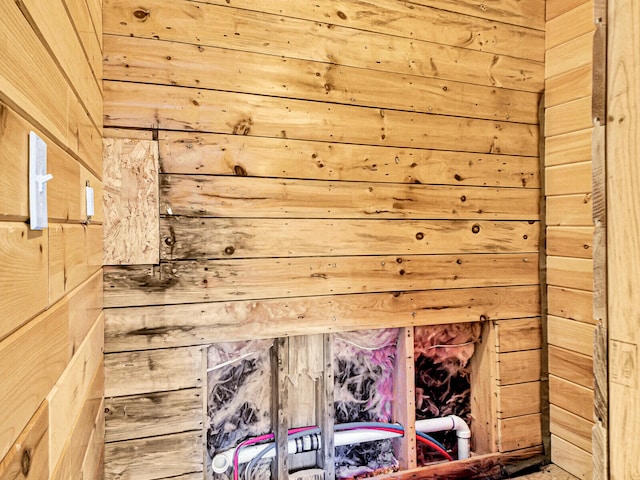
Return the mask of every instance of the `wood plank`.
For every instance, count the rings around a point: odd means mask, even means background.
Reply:
[[[497,340],[495,322],[487,321],[482,324],[481,336],[475,347],[474,354],[471,359],[471,368],[472,374],[469,379],[471,396],[470,401],[471,415],[474,420],[471,424],[472,450],[477,453],[486,454],[498,451],[497,425],[498,419],[497,409],[498,373],[496,368],[497,360],[497,355],[495,347]]]
[[[540,349],[542,341],[542,332],[541,319],[537,317],[533,318],[520,319],[496,321],[497,337],[497,342],[496,346],[499,353],[515,352],[516,351]]]
[[[159,147],[161,167],[163,173],[228,175],[306,179],[410,183],[539,188],[538,158],[460,152],[345,144],[270,138],[256,138],[248,136],[207,134],[162,131],[159,135]]]
[[[116,353],[105,355],[105,371],[106,375],[105,388],[105,397],[125,396],[198,387],[202,384],[202,371],[201,367],[202,357],[200,347],[186,347],[182,348],[175,348],[124,353]]]
[[[592,97],[588,96],[580,99],[554,106],[546,109],[545,136],[551,136],[560,135],[586,129],[592,125],[591,111],[592,105]]]
[[[112,127],[126,126],[145,129],[156,128],[172,130],[195,130],[209,132],[307,140],[332,141],[348,143],[436,149],[532,156],[537,156],[538,126],[505,122],[360,107],[254,95],[166,86],[105,81],[105,125]]]
[[[105,431],[104,424],[105,411],[104,402],[100,405],[96,419],[94,421],[94,429],[89,440],[89,444],[85,454],[81,469],[83,480],[102,480],[104,473],[104,467],[101,463],[104,458],[104,435]]]
[[[592,458],[591,454],[552,434],[552,449],[551,456],[554,463],[582,480],[592,480],[592,469],[591,471]]]
[[[202,464],[203,452],[201,431],[196,431],[143,439],[131,440],[123,442],[109,443],[105,445],[105,480],[114,480],[122,478],[135,478],[141,480],[152,480],[170,477],[176,477],[186,473],[202,471]]]
[[[288,335],[298,335],[374,328],[382,324],[390,328],[406,326],[479,321],[490,319],[511,318],[540,315],[538,286],[525,287],[498,287],[372,294],[347,295],[279,300],[239,301],[186,305],[113,309],[106,310],[105,339],[107,352],[114,352],[152,348],[185,346],[257,338],[273,338]]]
[[[547,167],[545,174],[545,193],[550,196],[555,195],[563,195],[583,193],[590,193],[592,189],[591,181],[592,177],[592,164],[589,162],[570,163],[572,164]]]
[[[102,312],[103,298],[103,279],[102,270],[98,270],[97,272],[69,294],[67,298],[69,303],[69,347],[72,355],[76,353],[86,337]]]
[[[479,253],[520,252],[537,252],[538,246],[539,224],[526,222],[449,221],[363,220],[277,219],[232,219],[173,217],[161,218],[160,242],[162,260],[178,260],[204,258],[248,258],[347,255]],[[216,232],[216,236],[210,236],[210,232]]]
[[[149,0],[141,14],[142,19],[135,17],[139,7],[133,7],[124,0],[105,1],[104,33],[171,41],[275,55],[363,68],[431,77],[477,84],[538,92],[542,90],[543,64],[535,61],[428,42],[375,33],[338,26],[332,23],[303,20],[288,16],[274,15],[185,0],[179,4],[168,5],[160,0]],[[307,42],[308,35],[314,36],[314,42]],[[398,51],[409,53],[400,58]]]
[[[541,359],[541,350],[527,350],[525,351],[502,353],[498,355],[498,381],[500,386],[536,381],[540,381]]]
[[[86,57],[91,68],[100,90],[102,89],[103,70],[102,53],[102,48],[95,28],[93,22],[87,1],[80,1],[64,0],[64,4],[78,36]]]
[[[556,136],[545,139],[545,165],[549,166],[591,160],[592,156],[592,128]]]
[[[105,442],[114,442],[138,438],[159,436],[186,431],[195,430],[202,427],[202,392],[200,388],[120,397],[106,397],[105,402]]]
[[[0,324],[0,339],[4,338],[48,306],[48,294],[47,260],[49,252],[47,232],[29,230],[29,226],[22,223],[1,222],[0,227],[0,289],[3,293],[0,297],[0,310],[2,317]]]
[[[399,329],[397,345],[396,362],[393,377],[392,421],[405,425],[404,435],[394,443],[394,450],[401,469],[417,468],[416,454],[415,421],[416,421],[415,384],[414,327]]]
[[[594,21],[593,0],[588,0],[572,9],[547,21],[546,26],[545,47],[547,50],[578,37],[585,34],[593,32],[594,28]]]
[[[546,80],[545,85],[545,107],[551,107],[592,95],[592,77],[593,71],[591,63],[551,78]]]
[[[150,264],[159,263],[158,217],[159,213],[158,186],[158,151],[157,142],[121,139],[104,139],[103,163],[105,184],[104,191],[105,224],[104,229],[104,264]]]
[[[579,7],[582,4],[589,0],[547,0],[546,5],[546,20],[549,21],[569,11]]]
[[[87,4],[98,40],[102,47],[102,42],[103,32],[102,28],[103,12],[103,0],[87,0]]]
[[[554,346],[549,346],[549,373],[577,384],[589,388],[593,388],[593,361],[592,357],[571,351],[567,349]]]
[[[534,414],[504,419],[498,421],[499,437],[499,445],[500,451],[509,451],[536,446],[542,444],[541,419],[541,413]]]
[[[50,418],[49,431],[51,439],[69,439],[72,435],[75,420],[82,410],[88,396],[92,398],[102,395],[102,386],[103,380],[96,375],[102,364],[104,339],[104,319],[102,314],[94,325],[84,341],[69,363],[58,381],[47,397],[50,405]],[[64,453],[65,442],[56,440],[50,444],[50,463],[53,469],[57,465]],[[78,469],[84,454],[84,449],[81,457],[74,460]],[[86,421],[93,423],[96,415],[94,414]]]
[[[285,0],[280,0],[258,5],[250,0],[234,0],[232,7],[274,14],[286,14],[287,16],[359,29],[462,47],[542,61],[544,56],[544,42],[542,32],[532,29],[528,23],[522,27],[514,25],[509,22],[503,23],[479,17],[477,7],[471,16],[441,9],[431,8],[432,2],[415,2],[399,3],[392,0],[352,2],[341,0],[326,1],[321,4],[292,3]],[[227,5],[226,0],[207,0],[208,4]],[[443,25],[438,29],[424,28],[425,25]],[[503,3],[500,7],[507,11],[514,5],[505,7]]]
[[[105,267],[105,307],[152,305],[214,301],[275,298],[322,295],[384,292],[393,287],[393,291],[538,284],[537,254],[466,254],[465,255],[336,257],[312,258],[188,261],[162,264],[158,267]],[[270,272],[265,278],[264,272]]]
[[[44,400],[64,370],[69,359],[68,340],[68,303],[60,302],[14,333],[0,342],[0,406],[0,458],[4,457]]]
[[[549,314],[588,323],[593,321],[593,292],[550,286],[548,288],[548,303],[547,310]]]
[[[548,338],[550,344],[583,354],[589,356],[593,356],[594,325],[548,315]]]
[[[500,387],[498,396],[499,400],[498,417],[502,419],[534,414],[541,412],[541,396],[540,394],[541,386],[540,382],[528,382]]]
[[[547,257],[547,279],[549,285],[564,287],[583,290],[593,290],[593,261],[589,259],[562,257]]]
[[[590,32],[547,50],[545,57],[545,78],[551,78],[555,76],[583,66],[592,63],[593,59],[593,33]]]
[[[360,68],[224,49],[200,46],[176,42],[159,42],[155,40],[108,35],[105,42],[105,79],[230,91],[389,109],[510,121],[536,124],[539,94],[512,90],[405,74],[371,71],[364,77]],[[418,31],[432,30],[445,31],[450,29],[422,29]]]
[[[547,255],[584,258],[591,258],[593,251],[593,227],[557,227],[553,226],[547,228]]]
[[[554,405],[550,405],[551,433],[567,441],[588,452],[592,452],[591,430],[592,432],[593,422],[587,420]]]
[[[576,195],[569,195],[548,197],[546,200],[547,204],[547,213],[546,215],[547,225],[588,226],[593,224],[591,217],[592,215],[591,194],[578,194]]]
[[[123,128],[104,128],[103,133],[105,139],[117,139],[140,140],[152,141],[154,136],[154,132],[150,130],[142,130]]]
[[[48,405],[45,400],[38,409],[0,464],[0,480],[9,480],[46,479],[49,474],[49,460],[48,456],[49,450],[48,421]]]
[[[289,338],[276,338],[271,349],[271,365],[270,372],[272,385],[271,394],[271,427],[274,434],[275,454],[274,460],[271,464],[271,476],[278,478],[282,476],[284,480],[289,480],[288,474],[289,468],[288,442],[289,416],[289,396],[290,384],[286,374],[289,363]]]
[[[362,182],[327,182],[323,181],[260,179],[244,177],[221,177],[186,175],[162,175],[160,189],[160,210],[162,214],[204,217],[299,218],[400,218],[467,219],[488,218],[502,220],[538,220],[539,191],[531,189],[495,188],[381,184],[374,184]]]
[[[326,432],[334,432],[335,416],[334,400],[335,396],[334,365],[334,348],[335,336],[331,333],[323,333],[324,340],[323,357],[324,365],[322,378],[321,397],[321,401],[318,407],[320,422],[319,426],[324,434],[323,442],[317,456],[317,463],[325,471],[325,479],[331,479],[335,478],[335,447],[334,436]]]
[[[549,375],[550,399],[551,404],[555,405],[590,421],[593,421],[593,390],[573,383],[553,375]]]

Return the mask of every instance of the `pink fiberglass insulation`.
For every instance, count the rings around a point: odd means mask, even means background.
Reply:
[[[398,329],[381,329],[336,334],[334,344],[334,400],[336,424],[342,423],[370,421],[387,422],[392,421],[393,380],[398,334]],[[398,471],[398,463],[394,455],[392,441],[385,440],[335,448],[336,478],[343,479],[358,479]]]
[[[233,477],[231,470],[223,474],[211,474],[211,460],[215,454],[235,447],[242,441],[271,431],[270,413],[271,403],[271,383],[270,350],[273,340],[253,340],[255,341],[234,342],[214,344],[208,349],[207,400],[208,421],[207,436],[207,477],[219,480],[227,480]],[[265,462],[253,478],[270,478],[269,463]]]
[[[415,344],[416,416],[417,420],[452,415],[457,415],[470,424],[470,361],[475,349],[475,344],[480,338],[481,327],[480,323],[459,323],[456,324],[415,327]],[[442,443],[450,451],[455,451],[457,441],[454,431],[443,434],[430,434]],[[418,446],[418,459],[421,464],[443,459],[427,448]]]

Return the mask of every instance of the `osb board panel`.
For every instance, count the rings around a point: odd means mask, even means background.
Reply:
[[[426,291],[347,295],[277,300],[242,301],[185,305],[112,309],[106,310],[105,339],[107,352],[183,346],[257,338],[274,338],[284,336],[364,329],[384,325],[390,328],[404,326],[479,321],[487,319],[513,318],[539,315],[539,287],[526,287],[497,287]]]
[[[592,458],[591,454],[562,439],[558,436],[552,435],[551,440],[551,461],[577,477],[581,480],[592,480]]]
[[[546,215],[547,225],[588,226],[593,225],[592,218],[592,209],[591,194],[586,194],[568,195],[547,197],[546,202]]]
[[[498,420],[498,431],[499,447],[500,451],[506,451],[517,450],[542,444],[541,418],[541,414],[537,413],[536,414],[520,416],[506,419]]]
[[[541,369],[541,350],[529,350],[525,351],[504,353],[498,354],[498,368],[497,379],[500,386],[526,382],[539,381]]]
[[[182,478],[179,476],[188,473],[202,471],[203,453],[203,445],[202,432],[198,431],[113,443],[106,443],[105,448],[105,480],[115,480],[123,478],[133,478],[141,480],[152,480],[164,478],[168,476]],[[204,475],[200,472],[200,478]]]
[[[562,348],[549,345],[549,373],[572,382],[588,388],[593,388],[594,381],[593,372],[593,360],[591,356],[585,355]]]
[[[533,8],[512,2],[508,4],[504,3],[479,11],[476,7],[469,16],[470,10],[465,11],[460,3],[455,6],[447,4],[445,9],[431,7],[433,2],[415,2],[404,4],[388,0],[354,3],[342,0],[325,1],[321,4],[292,3],[285,0],[280,0],[258,5],[250,0],[235,0],[231,5],[236,8],[240,8],[274,14],[285,14],[292,17],[382,33],[489,52],[542,61],[544,57],[544,36],[540,31],[532,29],[529,23],[521,27],[510,21],[486,20],[498,11],[507,17],[517,14],[518,10],[530,12],[539,15]],[[429,24],[447,26],[440,29],[425,29],[424,26]],[[227,5],[226,0],[208,0],[212,4]],[[462,10],[466,15],[460,13],[456,6]]]
[[[158,218],[159,214],[158,185],[158,151],[157,142],[151,141],[120,139],[105,139],[103,156],[105,221],[104,230],[104,265],[123,264],[154,264],[159,262]]]
[[[550,405],[550,427],[551,433],[579,447],[588,452],[592,452],[592,432],[593,422],[587,420],[554,405]]]
[[[593,127],[588,129],[552,137],[545,138],[545,165],[548,166],[564,164],[591,160],[592,156],[592,133]]]
[[[548,21],[546,25],[545,48],[549,49],[585,34],[592,32],[595,28],[594,23],[593,0],[589,0],[575,8],[560,15]]]
[[[583,258],[591,258],[593,253],[593,227],[557,227],[553,226],[547,228],[546,236],[547,250],[547,255],[554,256],[576,257]]]
[[[285,180],[244,177],[189,175],[163,175],[161,179],[160,205],[161,213],[170,215],[266,218],[270,217],[289,218],[395,218],[468,219],[535,220],[539,218],[539,193],[536,189],[497,188],[404,184],[379,184],[364,182],[333,182],[289,179]]]
[[[0,226],[0,289],[3,293],[0,297],[0,311],[3,319],[0,325],[0,339],[5,337],[48,306],[48,240],[47,231],[31,231],[27,224],[3,222]]]
[[[560,287],[549,286],[547,289],[547,299],[548,305],[547,310],[549,314],[574,320],[589,323],[595,322],[593,314],[593,292]]]
[[[593,73],[591,63],[573,70],[546,80],[545,85],[545,107],[551,107],[592,95],[592,77]]]
[[[511,385],[500,387],[498,395],[499,400],[498,413],[498,418],[504,419],[512,417],[535,414],[541,412],[541,397],[540,399],[541,385],[539,381],[530,382]]]
[[[593,356],[593,346],[595,325],[584,323],[549,315],[547,320],[549,344],[564,348],[570,350],[589,356]]]
[[[49,415],[48,406],[45,400],[38,409],[0,464],[0,480],[12,480],[45,479],[49,477],[49,447],[48,424]]]
[[[258,138],[247,136],[164,131],[159,133],[159,148],[161,168],[163,173],[227,175],[307,179],[407,183],[536,188],[540,187],[538,159],[530,157],[469,153],[451,151],[345,144],[330,142],[320,142],[275,138]]]
[[[423,148],[515,155],[536,156],[538,148],[538,126],[479,119],[445,116],[335,104],[329,105],[311,101],[197,89],[185,89],[179,87],[105,81],[105,125],[111,127],[127,126],[145,129],[156,128],[172,130],[195,130],[220,133],[309,140],[388,146]]]
[[[506,320],[496,322],[497,338],[497,346],[496,350],[500,353],[512,352],[524,350],[532,350],[540,348],[542,341],[542,336],[541,319],[538,317],[522,319]]]
[[[220,90],[383,108],[527,123],[537,123],[538,94],[451,81],[385,72],[369,71],[365,77],[359,68],[232,50],[178,43],[109,35],[105,39],[105,74],[107,79]],[[450,31],[450,28],[434,29],[421,28],[417,31]],[[303,3],[287,2],[292,7],[306,5]]]
[[[20,433],[46,397],[64,370],[69,360],[68,337],[68,306],[66,302],[61,302],[27,324],[0,343],[0,369],[3,373],[0,377],[0,433],[0,458],[4,457]]]
[[[592,165],[590,161],[557,166],[547,167],[545,173],[545,194],[549,196],[584,193],[588,193],[592,191]]]
[[[550,400],[551,404],[555,405],[588,420],[593,421],[593,390],[573,383],[550,374],[549,378]]]
[[[549,285],[564,287],[583,290],[593,290],[593,263],[592,259],[551,256],[547,258],[547,281]]]
[[[184,431],[195,430],[202,428],[203,422],[203,407],[202,390],[198,388],[121,397],[106,397],[105,402],[105,442],[111,442],[163,435]]]
[[[347,256],[356,255],[430,254],[467,253],[535,252],[538,248],[539,224],[526,222],[455,221],[448,220],[417,221],[391,220],[251,219],[165,217],[160,220],[161,259],[169,261],[187,259],[290,257],[334,255]]]
[[[279,56],[285,54],[291,57],[370,69],[425,76],[435,75],[443,79],[532,91],[542,91],[543,63],[427,42],[417,42],[410,39],[358,30],[334,25],[330,28],[324,23],[214,5],[204,5],[189,1],[168,5],[159,0],[150,0],[145,3],[145,13],[140,20],[135,14],[138,9],[121,0],[105,1],[104,33],[175,41],[199,45],[242,50]],[[397,56],[398,51],[409,52],[409,58]],[[309,35],[313,36],[315,42],[308,42]],[[361,54],[365,50],[370,52],[366,55]]]
[[[202,347],[185,347],[122,353],[105,354],[105,398],[119,396],[135,395],[139,394],[198,387],[202,385]]]
[[[255,299],[376,292],[433,289],[537,284],[538,280],[537,254],[465,254],[463,255],[339,257],[274,259],[180,261],[155,267],[105,267],[105,307],[154,305],[215,301]],[[267,270],[270,276],[263,276]]]

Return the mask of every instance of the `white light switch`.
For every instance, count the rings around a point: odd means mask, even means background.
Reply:
[[[30,131],[29,138],[29,184],[30,206],[30,226],[32,230],[41,230],[48,227],[47,190],[46,183],[54,177],[50,174],[47,174],[47,146],[43,139],[39,137],[36,133]]]
[[[88,220],[95,215],[94,191],[92,186],[86,185],[86,213]]]

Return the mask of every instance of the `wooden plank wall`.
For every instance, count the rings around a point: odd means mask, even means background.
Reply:
[[[0,0],[0,171],[0,388],[0,479],[103,479],[103,401],[104,383],[103,350],[102,201],[101,139],[103,118],[101,11],[100,2],[80,0],[22,1]],[[28,155],[29,131],[34,131],[47,142],[48,170],[54,177],[47,185],[49,228],[38,232],[29,230]],[[95,189],[97,211],[89,223],[86,212],[85,187],[88,183]]]
[[[135,232],[159,230],[158,262],[128,258],[131,252],[153,247],[142,234],[133,235],[134,246],[109,241],[129,249],[122,258],[110,251],[112,266],[105,267],[106,478],[121,478],[145,472],[145,478],[202,478],[203,428],[202,421],[203,349],[213,342],[327,333],[343,330],[482,320],[492,330],[485,349],[495,362],[486,372],[495,403],[484,419],[487,438],[477,438],[477,451],[540,452],[540,320],[538,273],[539,229],[538,104],[544,84],[544,0],[508,2],[477,9],[470,2],[418,1],[353,1],[145,0],[134,5],[125,0],[104,0],[104,126],[110,152],[158,148],[159,214],[145,226],[133,221]]]
[[[547,0],[546,57],[545,179],[547,238],[547,322],[551,444],[551,457],[553,462],[580,478],[592,478],[592,439],[594,393],[593,384],[593,339],[595,324],[593,312],[593,244],[592,195],[592,120],[594,8],[593,0],[566,1],[562,0]]]

